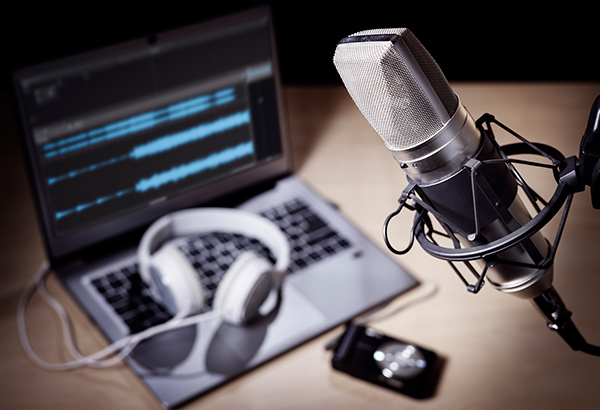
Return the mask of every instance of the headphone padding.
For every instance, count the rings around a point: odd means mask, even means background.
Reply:
[[[194,268],[183,253],[175,246],[171,244],[167,244],[158,250],[152,257],[151,266],[152,274],[155,280],[160,280],[161,285],[159,286],[154,285],[154,291],[159,293],[161,299],[165,302],[167,298],[172,298],[172,303],[164,303],[171,314],[176,314],[186,311],[186,314],[191,314],[199,312],[206,304],[203,288],[197,273]],[[171,295],[166,295],[164,290],[159,290],[160,286],[165,288]]]
[[[246,323],[258,316],[258,310],[274,286],[274,267],[268,260],[252,251],[248,251],[239,255],[224,275],[216,291],[212,309],[218,309],[222,311],[226,322],[237,325]]]

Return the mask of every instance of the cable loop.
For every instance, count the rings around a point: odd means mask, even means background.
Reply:
[[[412,211],[417,210],[414,206],[407,203],[407,199],[412,198],[413,189],[414,191],[416,184],[411,182],[403,191],[398,201],[399,205],[397,209],[386,217],[383,226],[383,238],[386,245],[391,252],[397,255],[403,255],[409,252],[414,244],[415,235],[414,232],[414,228],[417,222],[417,218],[422,217],[423,210],[420,210],[416,218],[410,233],[409,243],[405,249],[399,250],[394,247],[389,240],[388,235],[388,226],[391,220],[401,212],[405,207]]]

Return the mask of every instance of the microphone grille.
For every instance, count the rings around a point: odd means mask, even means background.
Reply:
[[[435,135],[449,120],[457,109],[458,99],[436,62],[413,34],[406,28],[361,31],[343,39],[338,43],[334,56],[334,63],[349,93],[362,113],[384,141],[388,148],[394,150],[403,150],[419,145]]]

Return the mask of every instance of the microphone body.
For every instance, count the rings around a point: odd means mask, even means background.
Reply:
[[[382,139],[406,175],[410,183],[416,184],[420,196],[449,222],[449,229],[466,247],[482,245],[503,237],[526,224],[532,218],[517,195],[518,184],[507,165],[500,161],[482,166],[481,161],[501,158],[500,154],[488,138],[484,137],[466,108],[462,104],[436,63],[426,50],[408,29],[383,29],[359,32],[340,41],[334,54],[334,63],[349,93],[360,110]],[[498,290],[525,298],[536,298],[551,288],[553,265],[542,269],[532,266],[547,258],[551,247],[541,233],[537,232],[519,243],[496,254],[486,256],[479,262],[492,267],[487,270],[487,280]],[[511,262],[494,264],[498,260]]]

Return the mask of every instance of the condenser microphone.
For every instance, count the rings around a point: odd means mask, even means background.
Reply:
[[[437,64],[409,29],[396,29],[363,31],[344,39],[338,44],[334,57],[334,63],[349,93],[363,114],[382,139],[411,182],[415,183],[433,207],[450,222],[455,231],[467,245],[481,244],[501,238],[531,218],[517,195],[517,182],[503,163],[477,169],[478,185],[489,185],[487,192],[475,192],[479,199],[475,204],[481,217],[477,227],[473,216],[474,209],[470,170],[467,166],[475,167],[484,159],[501,158],[494,146],[481,136],[475,122],[452,89]],[[552,267],[541,269],[501,265],[487,270],[488,281],[499,290],[528,298],[537,296],[549,287],[552,275]],[[541,261],[548,253],[549,244],[538,232],[523,244],[504,251],[503,257],[514,260],[521,264],[531,264]],[[496,211],[502,207],[502,218]],[[486,199],[493,195],[494,203]]]
[[[471,260],[477,260],[483,270],[475,285],[468,285],[468,289],[476,293],[486,281],[500,291],[533,300],[554,329],[576,350],[581,350],[585,343],[576,330],[571,329],[570,316],[552,285],[553,263],[552,247],[538,230],[558,212],[556,205],[532,218],[517,193],[519,185],[527,187],[494,139],[487,136],[479,121],[475,122],[452,89],[436,62],[409,29],[399,28],[362,31],[341,40],[335,50],[334,63],[343,82],[356,105],[377,133],[407,176],[409,184],[402,194],[397,214],[410,198],[417,201],[412,208],[419,211],[415,221],[416,236],[425,237],[423,225],[431,225],[425,210],[433,214],[454,242],[454,249],[444,251],[424,240],[419,240],[424,249],[432,255],[448,260],[461,278],[452,261],[465,261],[472,272]],[[554,202],[564,202],[567,195],[565,188],[553,196]],[[529,144],[524,151],[540,151],[536,145]],[[391,246],[386,238],[386,243],[395,253],[403,254]]]

